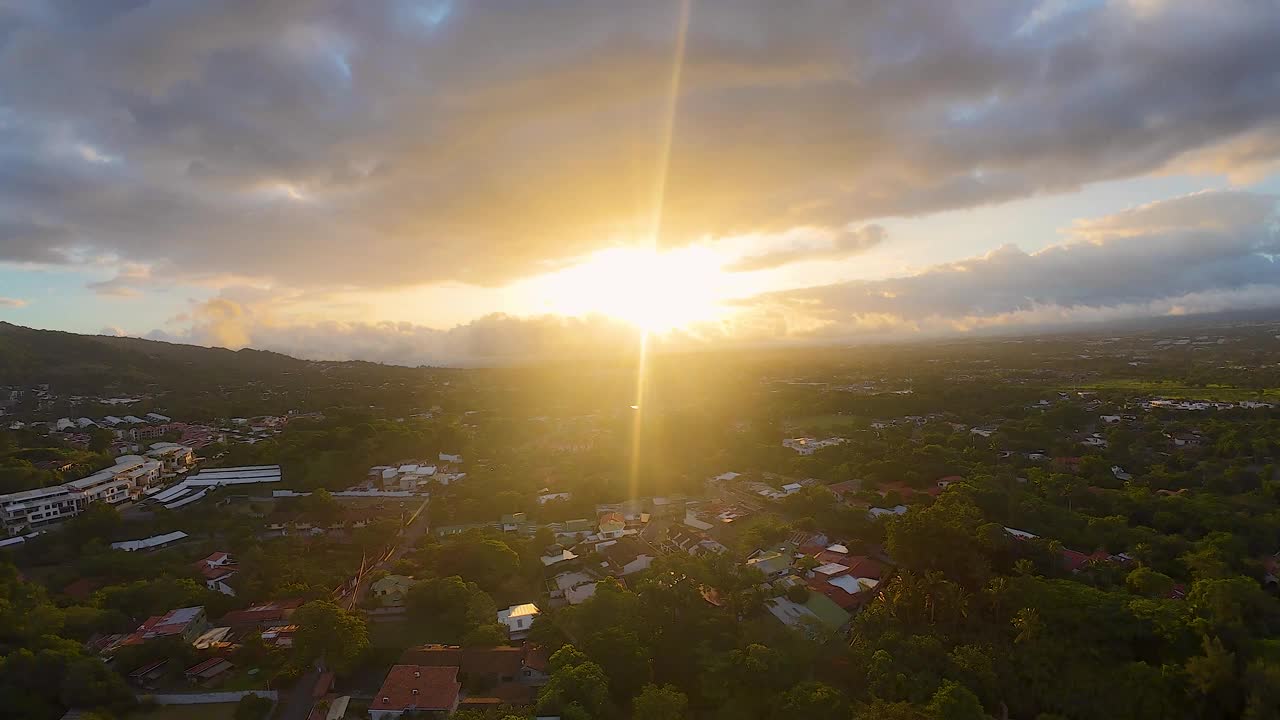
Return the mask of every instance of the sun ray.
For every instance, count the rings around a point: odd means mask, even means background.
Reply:
[[[676,28],[674,52],[666,105],[659,133],[659,145],[650,213],[650,221],[646,239],[651,253],[656,255],[659,249],[671,148],[673,139],[691,8],[691,0],[681,0]],[[635,498],[638,492],[647,378],[650,334],[652,327],[642,327],[637,362],[636,395],[629,478],[630,497]],[[641,302],[647,300],[642,295]]]

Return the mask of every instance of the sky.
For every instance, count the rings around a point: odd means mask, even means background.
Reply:
[[[628,346],[643,332],[657,345],[692,348],[876,341],[1082,325],[1113,320],[1280,306],[1280,42],[1280,4],[1271,0],[808,1],[738,0],[399,0],[147,1],[0,0],[0,320],[36,327],[388,363],[473,365]]]

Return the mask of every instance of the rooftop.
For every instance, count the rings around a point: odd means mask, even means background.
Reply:
[[[461,685],[457,680],[458,666],[439,667],[397,664],[392,666],[381,687],[369,705],[372,711],[416,709],[420,710],[451,711],[457,703]]]

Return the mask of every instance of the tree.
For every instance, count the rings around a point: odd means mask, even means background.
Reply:
[[[656,685],[650,684],[645,686],[640,693],[633,699],[633,712],[632,717],[636,720],[683,720],[687,717],[688,707],[688,697],[672,685]]]
[[[810,592],[808,587],[802,584],[794,584],[787,588],[785,595],[787,599],[794,603],[803,604],[809,599]]]
[[[1130,592],[1148,597],[1159,598],[1168,597],[1174,586],[1173,580],[1167,575],[1155,571],[1147,567],[1143,566],[1133,569],[1125,579],[1125,583]]]
[[[405,603],[409,619],[419,632],[436,642],[479,644],[490,645],[499,643],[506,637],[497,623],[496,607],[491,597],[472,582],[467,582],[457,576],[441,578],[433,578],[414,585],[406,595]]]
[[[367,629],[363,616],[357,612],[348,612],[330,601],[319,600],[307,603],[297,610],[292,619],[293,623],[299,626],[294,640],[293,655],[301,665],[318,660],[331,667],[342,670],[348,669],[369,645]]]
[[[113,433],[109,430],[94,426],[89,431],[89,439],[88,448],[90,452],[100,453],[108,451],[111,447],[115,439]]]
[[[550,658],[551,676],[540,692],[536,708],[539,713],[557,712],[564,718],[579,720],[596,720],[608,717],[609,697],[608,679],[600,666],[569,645],[559,650]]]
[[[234,713],[234,720],[263,720],[272,709],[273,703],[270,699],[253,694],[249,694],[242,697],[238,703]]]
[[[650,651],[640,640],[636,633],[617,627],[607,627],[588,636],[584,644],[584,650],[589,658],[599,664],[609,678],[610,686],[619,698],[627,698],[637,693],[650,677]]]
[[[809,720],[846,720],[849,716],[849,704],[847,698],[838,689],[817,681],[806,681],[795,685],[783,698],[778,712],[774,715],[780,719],[786,718],[805,718]]]
[[[976,696],[968,689],[958,683],[948,680],[944,680],[939,688],[934,694],[925,709],[929,716],[935,720],[987,720],[988,718]]]

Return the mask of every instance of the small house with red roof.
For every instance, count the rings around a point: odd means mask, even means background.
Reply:
[[[200,560],[194,564],[197,570],[203,577],[208,588],[229,596],[235,596],[235,589],[227,582],[238,573],[238,567],[230,555],[225,552],[216,552],[205,558]]]

